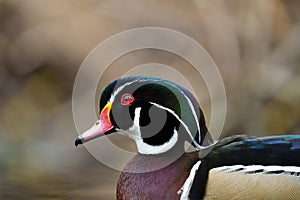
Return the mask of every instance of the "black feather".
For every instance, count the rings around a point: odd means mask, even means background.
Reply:
[[[276,136],[262,137],[258,138],[250,137],[237,141],[233,140],[233,142],[225,142],[221,141],[220,144],[224,143],[223,146],[217,144],[215,148],[204,158],[209,164],[209,168],[211,168],[229,165],[270,165],[293,166],[300,166],[300,150],[299,145],[300,139],[300,135],[282,135],[280,136]],[[223,139],[228,141],[228,138]]]

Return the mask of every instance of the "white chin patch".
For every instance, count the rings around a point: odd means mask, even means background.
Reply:
[[[176,143],[178,140],[178,134],[176,130],[177,129],[174,129],[174,133],[170,139],[168,141],[161,145],[150,145],[144,142],[141,136],[141,132],[139,123],[141,110],[141,107],[139,107],[135,109],[134,122],[132,126],[128,130],[124,131],[119,130],[121,133],[126,135],[130,138],[134,140],[137,146],[138,152],[142,154],[158,154],[166,152],[172,148]]]
[[[135,140],[135,141],[137,145],[138,152],[142,154],[158,154],[166,152],[172,148],[176,143],[178,139],[178,134],[176,130],[177,129],[174,129],[174,133],[170,139],[170,140],[165,143],[161,145],[157,145],[157,146],[150,145],[144,142],[142,138],[138,139]]]

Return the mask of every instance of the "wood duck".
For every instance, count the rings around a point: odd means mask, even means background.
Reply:
[[[135,141],[138,153],[129,162],[119,177],[116,194],[117,200],[148,199],[271,199],[300,199],[300,135],[289,135],[262,137],[260,138],[241,136],[228,137],[216,142],[212,138],[206,127],[204,116],[195,97],[186,89],[170,81],[155,77],[133,76],[119,79],[112,82],[104,89],[100,99],[100,107],[99,120],[88,130],[77,137],[75,145],[81,144],[98,137],[116,132],[127,136]],[[194,152],[185,152],[186,141],[194,147]]]

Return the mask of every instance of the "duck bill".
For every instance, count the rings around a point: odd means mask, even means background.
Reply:
[[[114,132],[114,127],[111,122],[109,115],[111,108],[112,105],[109,101],[103,109],[100,114],[100,118],[91,128],[87,130],[83,133],[78,136],[75,141],[75,146],[77,146],[86,142],[110,133]]]

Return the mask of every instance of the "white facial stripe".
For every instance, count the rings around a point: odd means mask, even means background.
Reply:
[[[133,126],[129,128],[127,132],[129,137],[132,139],[136,140],[135,141],[140,139],[141,137],[140,127],[139,123],[140,117],[141,107],[139,107],[135,109],[134,121]]]
[[[201,161],[198,161],[192,168],[190,172],[190,174],[186,180],[184,184],[181,188],[181,189],[176,193],[181,194],[180,199],[181,200],[187,200],[189,199],[188,195],[189,197],[190,190],[192,186],[192,182],[193,183],[196,171],[199,167],[201,163]]]
[[[116,132],[117,131],[123,135],[125,135],[134,140],[136,140],[140,138],[141,138],[141,134],[140,130],[139,121],[141,109],[141,107],[137,107],[135,110],[134,121],[133,125],[127,130],[124,130],[116,128]]]
[[[198,118],[194,107],[192,103],[185,93],[178,88],[179,90],[183,95],[186,99],[192,112],[195,122],[197,126],[197,128],[199,135],[199,142],[201,142],[201,131],[199,123],[199,119]],[[171,84],[171,82],[170,85],[172,85],[172,86],[177,88],[176,85]]]
[[[197,126],[197,128],[199,135],[199,143],[201,140],[201,131],[199,123],[199,119],[198,118],[194,107],[190,99],[186,96],[184,92],[175,85],[171,83],[167,82],[166,83],[178,89],[185,98],[186,99],[188,103],[190,108],[191,108],[194,119]],[[196,145],[195,142],[196,142],[192,136],[190,132],[191,131],[188,131],[190,135],[192,138],[193,142],[196,146],[198,149],[202,149],[198,147],[202,147],[197,143]]]
[[[240,165],[234,165],[232,166],[224,166],[216,168],[214,168],[215,170],[222,171],[232,172],[251,173],[255,173],[272,174],[272,172],[276,173],[276,171],[282,171],[281,175],[282,174],[291,174],[291,175],[300,173],[300,167],[292,166],[271,166],[253,165],[248,166]]]
[[[201,136],[201,131],[199,123],[199,119],[198,118],[194,107],[189,98],[181,91],[187,100],[192,111],[194,117],[195,123],[196,123],[199,135],[199,143],[202,141]]]
[[[192,112],[195,122],[197,126],[197,128],[199,135],[199,142],[201,142],[201,131],[199,123],[199,119],[198,118],[194,107],[192,103],[188,97],[186,96],[184,92],[180,90],[177,86],[171,83],[167,82],[166,83],[178,89],[186,99],[188,102],[190,108]]]
[[[186,96],[184,92],[180,90],[177,86],[173,84],[168,82],[164,82],[164,83],[176,88],[177,89],[179,90],[186,99],[192,112],[197,128],[199,135],[199,141],[195,141],[195,140],[190,131],[188,127],[173,111],[169,109],[159,105],[155,103],[152,103],[152,104],[169,111],[172,114],[178,119],[185,128],[192,140],[197,149],[200,150],[207,149],[214,145],[214,144],[211,145],[206,147],[202,147],[202,146],[198,144],[201,142],[201,131],[198,118],[194,107],[192,103],[188,97]],[[119,92],[123,90],[125,87],[134,83],[141,82],[158,82],[162,80],[156,79],[138,79],[133,81],[125,83],[125,84],[118,88],[117,89],[113,94],[110,99],[110,102],[114,103],[115,98]],[[134,131],[129,129],[128,131],[131,131],[132,134]],[[124,131],[120,130],[119,131],[124,133]],[[133,137],[133,135],[130,136]]]
[[[118,93],[122,90],[127,86],[132,84],[133,83],[137,82],[137,80],[130,82],[128,82],[118,88],[117,87],[117,91],[116,89],[115,92],[111,95],[110,102],[114,102],[114,100]]]
[[[201,142],[201,131],[199,123],[199,119],[198,118],[194,107],[189,98],[185,95],[183,91],[180,90],[177,86],[173,84],[168,82],[163,82],[170,85],[173,87],[177,88],[183,95],[186,99],[192,112],[195,122],[197,126],[197,128],[199,135],[199,142]],[[122,90],[127,86],[137,82],[149,82],[162,81],[158,79],[150,79],[152,80],[144,79],[140,79],[136,80],[129,82],[126,83],[117,89],[111,97],[110,100],[110,102],[114,103],[113,102],[118,93]],[[196,146],[199,146],[199,144],[196,144]]]
[[[125,87],[134,83],[141,82],[145,82],[150,81],[148,82],[153,81],[157,81],[159,80],[155,80],[141,79],[136,79],[138,80],[134,80],[130,82],[128,82],[116,89],[112,95],[111,94],[110,102],[113,102],[118,93],[124,89]]]
[[[165,110],[172,114],[184,127],[191,138],[197,149],[199,150],[208,148],[210,146],[206,147],[203,147],[198,144],[194,139],[188,127],[179,117],[174,111],[170,109],[155,103],[151,102],[150,102],[152,105],[157,106],[157,107]]]
[[[186,99],[192,112],[195,122],[197,126],[197,128],[199,135],[199,142],[201,142],[201,131],[199,123],[199,119],[198,118],[194,107],[192,103],[188,97],[186,96],[184,92],[180,90],[177,86],[171,83],[167,82],[165,82],[165,83],[170,85],[178,89]],[[199,145],[198,143],[197,146]]]

